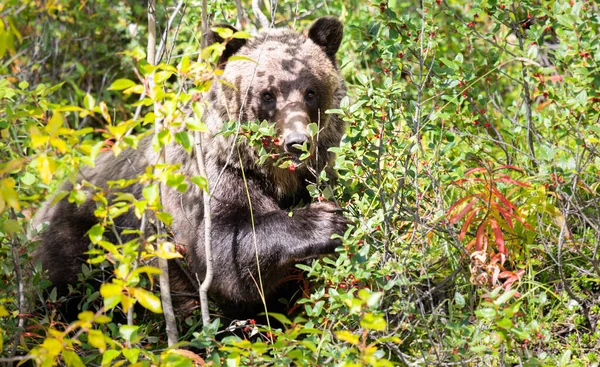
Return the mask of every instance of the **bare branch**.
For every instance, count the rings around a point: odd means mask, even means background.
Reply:
[[[236,19],[236,28],[240,29],[243,25],[244,14],[243,7],[241,1],[242,0],[236,0],[236,8],[237,12]]]
[[[17,361],[14,359],[16,352],[17,346],[19,343],[24,328],[25,316],[25,291],[22,270],[20,264],[19,250],[18,248],[20,244],[17,238],[17,234],[13,234],[12,236],[11,244],[12,258],[17,280],[17,302],[19,314],[19,319],[17,329],[11,351],[10,356],[7,361],[9,366],[12,367],[14,361]],[[16,219],[17,217],[14,209],[11,209],[10,213],[11,219]]]
[[[261,10],[260,8],[262,1],[260,0],[252,0],[252,9],[260,27],[261,28],[265,29],[269,28],[270,24],[268,19],[265,15]]]
[[[200,287],[199,292],[203,325],[205,326],[209,325],[210,321],[208,302],[208,291],[212,282],[213,276],[213,264],[211,238],[211,199],[209,187],[207,187],[203,192],[204,216],[204,225],[205,233],[204,238],[206,269],[205,277]],[[195,133],[196,147],[197,147],[196,156],[197,163],[200,175],[207,178],[202,145],[202,140],[200,131]]]
[[[161,271],[159,279],[160,285],[162,305],[165,317],[167,337],[169,347],[178,342],[178,335],[175,317],[171,299],[169,277],[168,261],[163,258],[158,258],[158,266]],[[155,50],[156,46],[156,31],[155,8],[155,0],[149,0],[148,5],[148,43],[147,60],[149,64],[154,65],[156,64]],[[164,229],[162,222],[158,221],[157,226],[157,231],[158,245],[162,245]],[[148,87],[151,93],[155,86],[154,72],[148,78]],[[160,119],[157,117],[155,121],[155,134],[158,134],[163,128]],[[159,163],[160,164],[165,162],[165,152],[163,147],[160,152]],[[159,105],[155,101],[154,108],[156,116],[160,116],[159,109]]]

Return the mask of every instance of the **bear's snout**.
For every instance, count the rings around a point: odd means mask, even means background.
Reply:
[[[305,134],[299,133],[291,133],[284,137],[284,148],[287,153],[293,154],[298,156],[302,154],[302,150],[297,148],[295,145],[299,145],[301,146],[306,142],[308,151],[310,151],[311,147],[311,142],[309,136]]]

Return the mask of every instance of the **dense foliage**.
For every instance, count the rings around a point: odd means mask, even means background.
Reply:
[[[345,23],[345,36],[338,59],[350,92],[340,109],[328,112],[342,115],[349,126],[335,164],[340,179],[331,191],[315,184],[313,195],[338,202],[352,223],[336,256],[302,266],[308,291],[296,308],[298,316],[273,315],[286,327],[275,329],[246,320],[235,326],[249,338],[230,336],[218,320],[203,328],[199,313],[179,320],[179,344],[167,349],[160,301],[153,280],[157,269],[142,264],[145,259],[174,256],[159,238],[144,237],[125,243],[108,243],[101,234],[111,230],[112,219],[124,211],[151,212],[168,227],[171,215],[161,211],[159,183],[184,190],[193,183],[205,187],[203,177],[186,177],[167,164],[149,169],[138,179],[146,185],[142,198],[124,197],[109,203],[100,189],[95,196],[100,222],[89,234],[94,244],[90,264],[102,264],[115,276],[98,290],[92,288],[82,297],[80,320],[69,325],[57,323],[54,308],[59,302],[31,257],[38,228],[28,228],[35,211],[64,180],[74,180],[78,167],[92,164],[99,153],[117,154],[151,132],[158,117],[166,127],[153,138],[157,150],[174,140],[191,150],[195,132],[203,132],[201,95],[212,83],[219,46],[200,51],[201,1],[157,3],[157,21],[164,45],[159,66],[146,63],[147,8],[138,1],[59,1],[7,0],[0,4],[0,203],[0,362],[12,364],[29,357],[42,365],[237,365],[469,365],[586,366],[599,364],[600,236],[600,10],[594,1],[381,1],[272,1],[264,11],[274,13],[273,26],[304,29],[319,15],[336,15]],[[251,33],[257,25],[250,1],[243,1],[240,15],[235,2],[217,0],[208,2],[210,22],[238,24]],[[136,302],[156,313],[133,324],[118,316]],[[77,202],[86,200],[81,186],[56,195]],[[273,134],[258,123],[240,137],[260,142],[256,134]],[[184,122],[189,132],[171,134],[167,128]],[[83,268],[82,280],[98,273],[92,265]],[[147,245],[142,257],[137,253],[140,242]],[[189,117],[183,106],[191,106],[196,117]],[[144,81],[153,74],[156,88]],[[224,38],[246,36],[223,33]],[[133,182],[114,182],[121,187]]]

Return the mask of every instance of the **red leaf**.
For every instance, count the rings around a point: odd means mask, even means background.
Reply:
[[[503,169],[510,169],[515,170],[520,172],[524,172],[524,170],[520,168],[513,165],[504,165],[497,167],[492,171],[497,171]]]
[[[491,201],[491,206],[500,213],[511,229],[512,230],[514,231],[514,225],[512,220],[511,217],[515,215],[509,212],[503,207],[495,201]]]
[[[454,216],[449,220],[451,224],[454,224],[464,216],[473,206],[477,201],[477,199],[475,198],[473,198],[458,214]]]
[[[504,182],[523,187],[530,187],[530,185],[529,184],[514,180],[509,176],[505,174],[498,174],[497,178],[494,180],[497,181]]]
[[[498,276],[499,280],[500,279],[508,278],[513,276],[517,276],[516,273],[515,273],[511,271],[502,271]]]
[[[456,201],[447,211],[448,215],[449,214],[459,205],[468,199],[472,197],[472,195],[470,195]]]
[[[465,221],[461,229],[461,231],[459,237],[459,241],[463,240],[466,234],[466,232],[468,228],[472,222],[475,216],[479,211],[478,207],[477,209],[476,207],[469,215]]]
[[[509,211],[513,212],[511,211],[513,210],[517,210],[517,207],[504,196],[496,187],[492,187],[492,191],[495,196],[499,198],[503,205],[508,209],[513,209]]]
[[[532,231],[534,231],[533,227],[523,218],[517,213],[517,215],[514,215],[514,218],[518,220],[521,223],[527,228],[531,230]]]
[[[476,167],[471,169],[466,172],[465,172],[464,176],[467,176],[476,172],[486,172],[488,171],[484,168],[480,167]]]
[[[462,186],[463,183],[468,182],[486,182],[488,181],[481,178],[473,177],[470,178],[465,178],[454,181],[453,183],[459,186]]]
[[[467,252],[470,251],[473,246],[474,244],[475,246],[475,242],[476,240],[474,239],[470,241],[465,248]]]
[[[496,244],[499,252],[505,255],[509,255],[507,249],[505,245],[504,237],[501,229],[495,219],[490,219],[490,224],[492,228],[492,230],[494,234]]]
[[[486,223],[482,223],[479,227],[476,234],[476,251],[481,251],[483,248],[482,243],[483,245],[484,232],[485,226],[484,224]]]

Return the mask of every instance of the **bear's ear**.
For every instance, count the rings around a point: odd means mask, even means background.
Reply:
[[[312,25],[309,31],[308,36],[311,40],[322,48],[329,58],[335,61],[335,55],[340,46],[343,34],[343,25],[336,17],[322,17],[315,21]]]
[[[247,40],[238,38],[232,38],[227,42],[226,47],[222,54],[219,58],[218,63],[218,67],[222,69],[229,58],[235,54],[245,45]],[[219,36],[219,34],[211,29],[208,33],[207,38],[207,45],[211,45],[215,43],[221,43],[225,40]],[[238,31],[233,26],[225,24],[219,24],[214,26],[217,28],[226,28],[232,30],[234,33]]]

